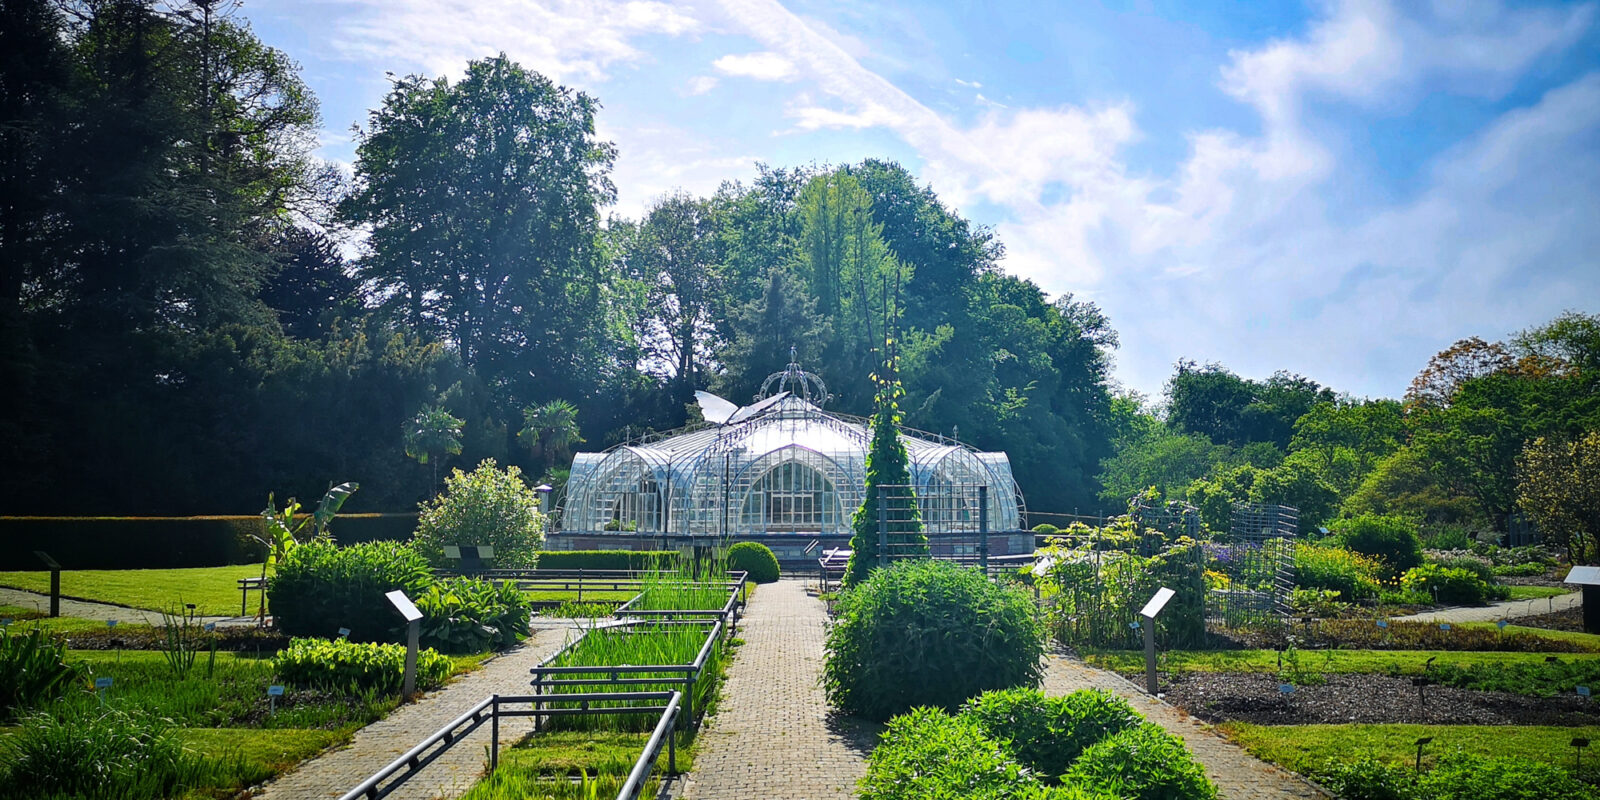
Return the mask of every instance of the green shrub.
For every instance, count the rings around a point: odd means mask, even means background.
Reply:
[[[727,552],[727,568],[729,572],[744,571],[748,573],[748,579],[761,584],[772,583],[778,580],[780,575],[779,564],[772,550],[765,545],[753,542],[740,542],[733,545]]]
[[[286,635],[333,637],[341,627],[349,628],[354,641],[398,641],[403,629],[402,621],[384,595],[391,590],[403,589],[409,597],[416,597],[435,582],[426,561],[408,546],[391,542],[375,542],[343,547],[325,541],[316,541],[294,548],[269,579],[267,591],[276,624]]]
[[[1043,535],[1054,535],[1060,532],[1060,528],[1048,523],[1043,523],[1033,527],[1032,532]]]
[[[508,582],[497,585],[489,581],[463,577],[439,581],[411,599],[425,616],[421,623],[421,644],[447,653],[477,653],[513,647],[528,632],[532,605],[514,583]]]
[[[929,705],[952,710],[969,698],[987,690],[1034,685],[1040,676],[1045,631],[1035,619],[1032,599],[1018,589],[997,586],[978,571],[942,561],[904,561],[873,571],[869,579],[844,593],[837,606],[838,622],[828,631],[823,685],[830,702],[843,711],[879,721],[916,706]]]
[[[1530,577],[1546,575],[1551,571],[1549,566],[1539,563],[1520,563],[1492,567],[1493,574],[1498,577]]]
[[[974,721],[950,716],[938,709],[919,708],[891,720],[868,760],[867,773],[860,783],[861,800],[911,800],[915,798],[978,798],[996,800],[1034,796],[1043,787],[1007,754],[1001,744],[988,736]]]
[[[486,459],[470,473],[455,468],[446,480],[446,491],[423,505],[414,540],[417,551],[434,567],[449,567],[457,565],[445,557],[444,547],[488,545],[494,548],[493,565],[498,568],[534,568],[543,541],[546,518],[539,513],[536,493],[522,480],[519,468],[514,465],[500,471],[493,459]]]
[[[1341,800],[1414,800],[1416,777],[1413,770],[1368,757],[1364,757],[1353,761],[1333,764],[1315,776],[1319,782]]]
[[[540,569],[589,570],[637,570],[670,569],[675,566],[680,556],[678,551],[589,550],[585,551],[545,551],[539,554],[538,565]]]
[[[1455,605],[1480,605],[1492,599],[1504,599],[1510,591],[1505,587],[1487,582],[1472,571],[1456,567],[1447,567],[1435,564],[1427,564],[1407,571],[1401,578],[1402,589],[1435,598],[1440,603]]]
[[[1349,549],[1381,560],[1393,574],[1399,574],[1420,565],[1424,559],[1415,524],[1405,517],[1363,514],[1352,518],[1337,521],[1331,526],[1341,545]]]
[[[1593,652],[1596,647],[1579,641],[1548,637],[1526,632],[1501,632],[1492,627],[1466,627],[1457,625],[1446,631],[1433,622],[1389,621],[1386,628],[1378,628],[1372,619],[1326,619],[1316,621],[1309,631],[1297,628],[1296,633],[1301,647],[1395,650],[1435,650],[1568,653]],[[1284,643],[1279,640],[1254,640],[1251,646],[1278,647]]]
[[[406,646],[391,644],[354,643],[345,640],[295,639],[275,656],[272,663],[275,671],[284,682],[297,686],[351,692],[375,691],[381,694],[398,694],[403,687]],[[442,685],[452,672],[452,664],[448,658],[431,649],[419,650],[416,668],[417,690],[426,690]]]
[[[1087,748],[1062,778],[1063,783],[1113,792],[1126,800],[1211,800],[1217,797],[1216,787],[1206,778],[1202,767],[1187,750],[1181,740],[1153,723],[1142,723],[1114,734]]]
[[[1473,541],[1472,535],[1466,527],[1458,524],[1445,524],[1418,533],[1425,547],[1436,550],[1464,550],[1470,547]]]
[[[1426,563],[1438,565],[1442,567],[1462,569],[1472,573],[1488,585],[1496,582],[1494,568],[1488,561],[1468,556],[1450,556],[1436,557],[1430,556],[1426,558]]]
[[[237,769],[223,760],[205,759],[184,748],[165,721],[145,716],[91,706],[55,715],[39,713],[27,718],[18,733],[0,740],[0,798],[117,798],[121,800],[156,800],[224,783]]]
[[[1377,597],[1380,591],[1379,576],[1382,566],[1373,558],[1348,549],[1299,543],[1295,548],[1296,583],[1300,588],[1337,591],[1343,599],[1353,601]]]
[[[0,721],[6,720],[17,712],[58,698],[74,686],[83,684],[88,670],[82,663],[68,663],[66,642],[47,636],[40,627],[26,633],[13,635],[0,634]]]
[[[1143,720],[1125,700],[1103,690],[1080,690],[1064,697],[1047,697],[1036,689],[1022,688],[987,692],[969,701],[961,710],[960,717],[974,722],[992,739],[1010,741],[1010,751],[1019,762],[1040,775],[1057,776],[1065,772],[1084,750],[1107,736],[1138,724]]]

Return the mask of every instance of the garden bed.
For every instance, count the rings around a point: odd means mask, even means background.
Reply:
[[[1267,725],[1375,723],[1568,726],[1600,725],[1600,707],[1594,700],[1571,694],[1541,698],[1501,692],[1475,691],[1436,685],[1426,686],[1426,703],[1419,703],[1418,690],[1411,677],[1375,674],[1326,676],[1324,685],[1303,685],[1284,695],[1280,678],[1271,674],[1194,672],[1164,680],[1165,700],[1207,722],[1239,721]]]
[[[1584,633],[1583,622],[1583,610],[1581,606],[1567,609],[1561,611],[1517,618],[1518,623],[1524,627],[1576,633]]]

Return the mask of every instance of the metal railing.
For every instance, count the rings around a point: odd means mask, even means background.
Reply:
[[[628,692],[591,692],[580,694],[559,692],[563,688],[655,685],[681,683],[686,713],[683,718],[685,729],[694,725],[695,685],[703,675],[714,648],[723,635],[724,625],[721,619],[711,620],[641,621],[625,622],[601,629],[608,633],[639,628],[653,629],[670,626],[707,626],[706,637],[693,662],[688,664],[548,666],[579,645],[591,631],[575,640],[530,670],[537,706],[543,708],[551,704],[566,704],[577,698],[588,698],[592,701],[628,701]],[[658,677],[624,677],[653,674]],[[610,677],[560,677],[597,675]]]
[[[728,597],[720,608],[708,609],[668,609],[646,610],[632,608],[645,597],[646,592],[640,592],[614,611],[613,616],[620,620],[625,618],[671,620],[706,618],[718,618],[727,621],[729,635],[735,634],[745,603],[744,577],[746,573],[736,573],[740,579],[730,581],[725,584],[713,583],[673,584],[679,586],[689,585],[698,586],[720,586],[728,590]]]
[[[618,800],[635,800],[640,797],[664,745],[668,750],[668,771],[676,773],[676,742],[672,734],[681,715],[683,694],[677,691],[564,695],[563,700],[578,703],[578,707],[545,708],[539,704],[548,697],[491,695],[344,794],[340,800],[380,800],[395,791],[454,746],[487,722],[491,727],[489,776],[498,768],[500,717],[534,717],[536,729],[543,718],[587,714],[660,714],[651,735],[617,796]],[[590,706],[590,703],[611,702],[619,700],[665,700],[663,705],[637,706]],[[506,708],[525,704],[528,708]]]

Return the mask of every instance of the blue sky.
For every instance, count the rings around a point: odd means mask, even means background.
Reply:
[[[1115,376],[1125,387],[1156,396],[1178,360],[1218,361],[1252,378],[1286,368],[1358,396],[1398,396],[1431,355],[1463,336],[1502,337],[1570,309],[1600,313],[1600,7],[1595,3],[1412,2],[1039,2],[867,3],[836,1],[262,0],[244,9],[261,39],[298,59],[324,110],[323,157],[349,163],[355,150],[349,132],[386,93],[387,73],[460,74],[467,60],[500,52],[602,101],[601,133],[618,145],[616,213],[634,217],[655,198],[677,189],[708,195],[723,180],[749,178],[757,161],[780,166],[887,158],[903,163],[968,219],[994,228],[1007,247],[1006,270],[1100,305],[1121,335]]]

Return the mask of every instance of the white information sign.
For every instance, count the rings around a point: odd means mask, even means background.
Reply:
[[[1140,615],[1149,619],[1153,619],[1162,611],[1164,607],[1175,595],[1175,591],[1169,588],[1161,587],[1139,613]]]

